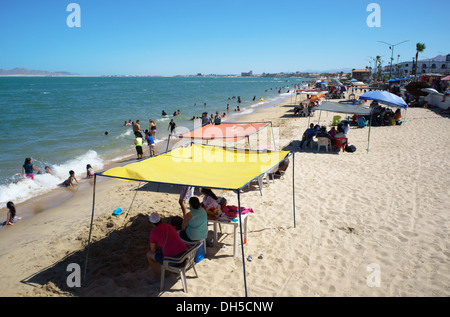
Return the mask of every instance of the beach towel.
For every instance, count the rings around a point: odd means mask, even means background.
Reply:
[[[231,218],[235,218],[238,217],[238,207],[236,206],[222,206],[222,212],[227,216]],[[249,208],[241,207],[241,214],[243,215],[249,213],[254,213],[253,209]]]

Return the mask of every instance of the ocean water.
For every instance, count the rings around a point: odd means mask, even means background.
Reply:
[[[141,128],[149,129],[149,119],[155,120],[157,125],[156,142],[167,141],[169,120],[173,118],[179,128],[192,129],[194,124],[191,117],[200,117],[202,112],[206,111],[210,114],[215,112],[224,113],[229,103],[230,111],[226,117],[226,121],[233,121],[233,117],[250,113],[258,107],[272,106],[290,95],[286,91],[291,89],[293,84],[300,84],[308,79],[290,78],[276,78],[172,77],[168,78],[138,77],[0,77],[0,150],[0,209],[9,201],[19,203],[54,189],[67,178],[69,170],[74,170],[78,179],[85,177],[86,165],[91,164],[95,171],[101,171],[106,164],[126,157],[134,152],[134,137],[131,126],[124,126],[124,122],[140,120]],[[44,170],[44,166],[49,166],[53,174],[35,174],[34,180],[24,179],[15,173],[22,173],[22,167],[26,157],[31,157],[35,167]],[[238,113],[234,111],[238,104],[242,110]],[[173,117],[173,113],[179,110],[181,115]],[[233,96],[242,98],[240,105]],[[162,117],[163,109],[169,116]],[[259,98],[264,98],[264,102],[259,102]]]

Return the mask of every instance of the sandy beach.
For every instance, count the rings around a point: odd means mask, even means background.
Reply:
[[[402,126],[372,127],[369,150],[367,154],[368,128],[351,127],[348,134],[349,142],[357,147],[356,152],[318,153],[315,145],[309,150],[299,151],[298,145],[309,120],[316,124],[320,114],[308,118],[294,117],[290,97],[281,104],[257,111],[239,120],[246,121],[271,121],[276,132],[280,149],[295,152],[295,186],[296,224],[294,228],[292,209],[292,161],[283,179],[276,179],[264,185],[261,195],[256,185],[241,194],[241,205],[255,210],[249,217],[248,239],[245,245],[245,256],[252,255],[253,261],[245,260],[249,297],[332,297],[337,296],[354,297],[377,296],[450,297],[450,225],[449,221],[450,199],[450,119],[429,109],[411,108],[407,110],[406,122]],[[55,296],[235,297],[245,295],[241,253],[232,258],[233,242],[232,229],[225,225],[217,246],[206,248],[206,258],[195,266],[199,276],[195,279],[193,271],[188,271],[188,293],[184,293],[181,281],[175,275],[166,274],[165,291],[159,293],[159,283],[149,267],[145,256],[151,227],[147,217],[156,210],[165,218],[181,215],[178,199],[180,188],[176,186],[161,186],[158,193],[155,185],[109,180],[97,183],[95,203],[95,215],[87,276],[80,287],[67,287],[68,265],[75,262],[84,270],[92,206],[92,185],[80,190],[64,202],[0,231],[0,296],[24,296],[28,297]],[[215,194],[226,197],[230,205],[237,205],[236,193],[215,190]],[[330,125],[334,113],[321,113],[320,125]],[[111,212],[119,206],[124,211],[120,216],[112,216]],[[208,239],[213,235],[211,226]]]

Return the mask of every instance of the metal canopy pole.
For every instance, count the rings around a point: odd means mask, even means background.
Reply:
[[[372,113],[373,109],[371,109],[370,116],[369,128],[368,137],[368,142],[367,153],[369,153],[370,141],[371,128],[372,120]]]
[[[270,122],[272,134],[273,143],[274,147],[274,151],[276,151],[276,146],[274,133],[273,129],[273,125],[271,121]]]
[[[292,184],[293,194],[293,210],[294,224],[294,228],[296,227],[295,210],[295,154],[294,152],[292,156],[293,158],[292,166],[293,168]]]
[[[239,188],[237,192],[238,198],[238,204],[239,220],[240,228],[241,246],[242,256],[243,268],[244,280],[245,292],[245,296],[248,297],[247,287],[246,274],[245,263],[244,244],[243,233],[241,212],[240,197],[240,190]]]
[[[169,134],[167,143],[166,148],[166,153],[168,150],[169,144],[170,142],[171,134]]]
[[[87,268],[89,251],[90,247],[90,243],[92,228],[94,215],[95,203],[95,195],[96,183],[96,179],[97,175],[95,173],[94,175],[93,192],[93,196],[92,211],[90,225],[89,233],[87,250],[85,266],[84,273],[84,280],[86,280]]]

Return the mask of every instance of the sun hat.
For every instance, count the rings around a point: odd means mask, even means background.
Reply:
[[[120,208],[116,208],[113,212],[112,214],[115,215],[120,215],[122,213],[122,209]]]
[[[151,223],[155,223],[155,224],[159,222],[160,222],[161,218],[159,214],[156,212],[154,213],[153,213],[149,216],[149,220]]]

